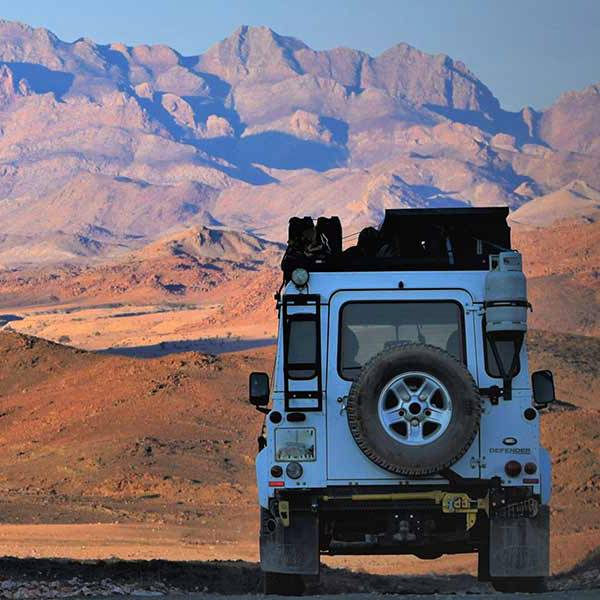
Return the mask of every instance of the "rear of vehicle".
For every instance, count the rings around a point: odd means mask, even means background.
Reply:
[[[445,554],[479,552],[479,576],[503,590],[540,590],[548,570],[550,468],[547,454],[539,445],[539,409],[554,397],[550,373],[534,373],[535,400],[530,383],[524,339],[527,305],[519,255],[510,249],[510,236],[503,209],[471,209],[446,211],[388,211],[382,227],[363,249],[284,260],[285,284],[278,301],[280,316],[277,354],[271,390],[263,373],[251,375],[251,399],[265,414],[265,431],[257,461],[261,524],[260,535],[261,561],[268,592],[298,593],[305,575],[318,575],[320,554],[413,554],[421,558],[436,558]]]

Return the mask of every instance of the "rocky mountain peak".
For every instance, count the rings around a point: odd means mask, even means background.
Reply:
[[[252,80],[275,81],[298,75],[300,70],[293,55],[295,51],[306,48],[305,44],[293,38],[279,35],[269,28],[242,26],[235,31],[232,35],[213,46],[200,57],[199,68],[218,75],[227,81],[236,82],[247,79]]]
[[[61,69],[63,62],[60,57],[60,47],[68,45],[59,40],[52,32],[43,28],[33,28],[20,22],[0,21],[0,61],[39,64],[51,69]]]
[[[34,28],[26,24],[17,21],[13,21],[2,19],[0,19],[0,31],[3,37],[23,35],[31,35],[34,30]]]
[[[470,72],[462,62],[456,61],[444,54],[430,55],[405,43],[399,43],[382,53],[370,63],[371,68],[365,74],[365,84],[386,89],[392,95],[405,98],[418,105],[432,105],[433,107],[494,113],[500,109],[499,102],[488,88]]]
[[[600,156],[600,120],[598,116],[600,109],[600,82],[587,87],[582,90],[566,92],[559,97],[556,103],[543,113],[540,128],[541,135],[554,148]]]
[[[279,34],[270,28],[265,26],[253,26],[243,25],[236,29],[228,39],[239,41],[249,46],[257,48],[261,46],[266,47],[270,47],[273,45],[293,51],[309,48],[308,46],[300,40],[296,38]]]
[[[30,41],[34,43],[49,45],[57,45],[61,43],[59,39],[54,33],[47,29],[42,27],[35,28],[21,22],[4,20],[0,20],[0,44],[8,42],[19,43]]]

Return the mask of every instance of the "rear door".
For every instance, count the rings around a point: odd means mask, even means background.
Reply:
[[[355,443],[348,425],[345,404],[352,382],[365,362],[390,344],[401,342],[429,343],[448,351],[465,361],[472,374],[477,374],[477,356],[473,344],[466,344],[464,340],[473,339],[473,309],[471,296],[463,290],[369,290],[365,291],[340,291],[331,297],[328,341],[327,404],[327,456],[328,478],[340,484],[357,482],[398,480],[399,477],[378,467],[367,458]],[[468,474],[478,477],[478,472]]]

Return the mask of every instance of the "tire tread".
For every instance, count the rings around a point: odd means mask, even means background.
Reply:
[[[448,352],[438,347],[429,344],[399,343],[384,350],[372,357],[363,367],[358,378],[353,383],[350,390],[346,407],[349,426],[356,443],[364,454],[373,462],[382,468],[395,474],[409,476],[420,476],[437,474],[455,464],[467,451],[472,444],[477,434],[482,410],[482,406],[477,385],[471,374],[461,362]],[[460,449],[446,460],[429,467],[414,468],[392,463],[384,459],[376,452],[372,448],[364,437],[360,423],[360,408],[359,395],[373,366],[388,357],[393,352],[401,348],[406,351],[422,351],[426,349],[460,366],[468,380],[472,389],[473,397],[466,399],[468,408],[476,414],[476,424]]]

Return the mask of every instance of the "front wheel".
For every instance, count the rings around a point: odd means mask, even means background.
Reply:
[[[303,594],[305,587],[302,576],[296,574],[292,574],[269,572],[263,572],[264,593],[268,595],[299,596]]]
[[[546,579],[542,577],[533,577],[529,578],[491,578],[491,584],[495,590],[504,593],[516,593],[520,592],[525,593],[542,593],[547,590]]]

